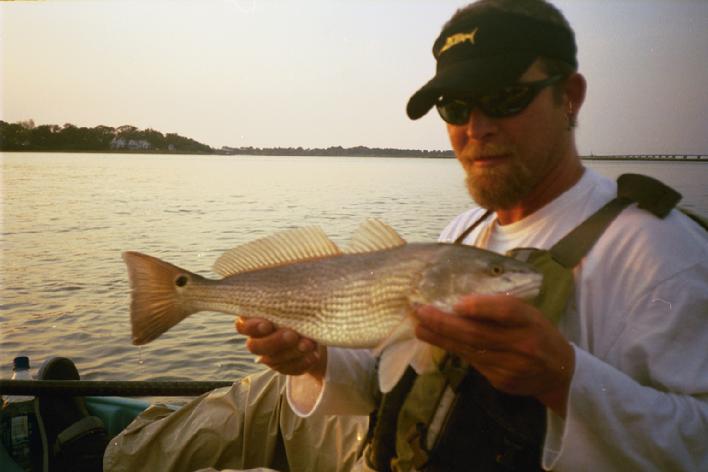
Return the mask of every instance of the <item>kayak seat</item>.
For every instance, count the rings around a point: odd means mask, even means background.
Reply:
[[[91,416],[86,406],[84,398],[64,395],[41,395],[37,397],[39,404],[39,422],[46,438],[45,450],[48,456],[48,471],[102,472],[103,455],[108,441],[107,434],[102,420],[95,416]],[[53,357],[46,360],[39,369],[38,380],[80,380],[79,372],[71,360],[64,357]]]

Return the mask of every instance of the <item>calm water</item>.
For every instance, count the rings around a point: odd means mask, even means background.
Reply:
[[[235,333],[232,316],[208,313],[192,316],[152,343],[139,349],[130,343],[128,281],[120,253],[127,249],[149,253],[209,277],[212,262],[226,249],[280,229],[319,224],[336,242],[344,243],[362,219],[373,215],[391,224],[408,240],[433,240],[449,219],[469,206],[461,171],[454,160],[363,158],[185,156],[7,153],[1,155],[2,258],[0,270],[0,376],[8,379],[14,355],[29,355],[36,368],[47,356],[62,355],[74,358],[85,380],[232,380],[259,368],[243,347],[243,339]],[[657,177],[684,193],[683,205],[708,215],[708,163],[652,163],[602,162],[587,165],[613,178],[625,172],[640,172]]]

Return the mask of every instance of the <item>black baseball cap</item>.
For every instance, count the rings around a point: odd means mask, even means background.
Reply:
[[[462,95],[473,95],[482,94],[516,81],[538,57],[557,59],[577,68],[576,45],[573,31],[562,25],[537,19],[524,15],[504,12],[493,9],[462,17],[445,27],[433,45],[433,54],[437,62],[435,76],[411,97],[407,106],[407,114],[412,119],[418,119],[427,113],[441,95],[451,94]]]

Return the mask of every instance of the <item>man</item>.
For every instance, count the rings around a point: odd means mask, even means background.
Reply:
[[[633,205],[620,213],[573,270],[574,288],[556,325],[534,306],[507,295],[464,296],[455,307],[455,317],[427,305],[416,310],[418,337],[458,357],[500,393],[537,400],[545,409],[545,427],[539,431],[543,451],[537,465],[556,470],[708,470],[708,256],[708,238],[698,226],[675,210],[663,219]],[[586,85],[577,68],[574,33],[560,12],[543,0],[481,0],[457,12],[444,27],[433,49],[437,64],[436,76],[410,99],[407,114],[415,120],[435,106],[446,124],[452,148],[465,171],[469,192],[479,206],[459,215],[443,232],[440,239],[451,243],[463,235],[462,242],[501,252],[520,247],[548,249],[617,195],[617,185],[582,166],[574,141],[575,120],[584,101]],[[327,348],[261,319],[238,319],[237,331],[250,337],[246,346],[266,365],[288,376],[287,395],[291,408],[303,417],[327,414],[367,414],[376,409],[375,360],[367,352]],[[462,457],[461,468],[474,467],[476,457]]]

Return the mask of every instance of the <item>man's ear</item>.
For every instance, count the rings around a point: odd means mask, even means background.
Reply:
[[[565,82],[565,103],[569,116],[574,122],[577,118],[578,113],[584,102],[587,84],[583,75],[576,72],[569,76]]]

